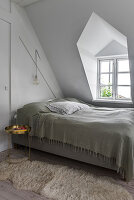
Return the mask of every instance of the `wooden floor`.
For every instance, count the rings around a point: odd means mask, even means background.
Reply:
[[[54,163],[62,163],[63,165],[67,165],[72,167],[84,169],[84,170],[89,171],[94,174],[100,176],[109,176],[113,178],[117,182],[129,191],[133,196],[134,198],[134,180],[128,183],[124,182],[114,171],[91,165],[68,159],[57,156],[43,152],[35,150],[32,150],[31,156],[32,160],[49,161],[47,162]],[[34,192],[25,191],[21,190],[16,190],[9,181],[0,181],[0,200],[47,200],[49,199],[45,197],[34,193]],[[0,161],[1,161],[5,158],[6,154],[6,152],[2,152],[4,153],[0,153]]]
[[[2,181],[4,182],[0,182],[0,200],[48,200],[48,199],[32,192],[24,191],[16,190],[12,185],[10,182],[6,182]]]

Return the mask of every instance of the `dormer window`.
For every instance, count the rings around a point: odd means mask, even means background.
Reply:
[[[130,75],[129,62],[128,58],[116,57],[114,58],[108,58],[98,59],[98,63],[97,84],[97,93],[98,99],[103,99],[122,100],[130,100],[131,98],[131,90]]]
[[[90,90],[89,91],[90,98],[94,101],[98,101],[103,102],[109,100],[113,103],[114,101],[117,103],[123,102],[125,103],[132,102],[131,97],[131,91],[130,70],[128,56],[128,46],[127,37],[116,29],[110,24],[93,12],[81,35],[77,43],[77,45],[81,59],[85,72],[89,86]]]

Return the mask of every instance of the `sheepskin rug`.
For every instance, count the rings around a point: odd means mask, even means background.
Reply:
[[[113,179],[106,177],[97,177],[90,173],[86,171],[72,168],[60,165],[52,164],[46,163],[48,162],[32,161],[25,160],[21,162],[17,162],[11,163],[13,162],[4,161],[0,163],[0,180],[10,180],[13,184],[15,188],[20,189],[33,191],[35,192],[56,200],[133,200],[132,196],[122,187],[116,184]]]

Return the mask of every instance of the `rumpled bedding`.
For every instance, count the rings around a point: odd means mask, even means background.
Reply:
[[[26,124],[31,126],[32,128],[31,136],[35,136],[42,139],[47,139],[52,142],[72,145],[73,147],[78,149],[82,151],[87,151],[95,154],[95,156],[103,155],[105,160],[106,158],[109,162],[114,161],[117,167],[119,172],[123,175],[126,180],[129,181],[133,178],[133,170],[134,164],[133,160],[134,138],[134,108],[119,109],[109,108],[104,108],[89,106],[89,108],[86,112],[81,110],[76,112],[71,115],[63,115],[51,112],[49,109],[46,109],[45,104],[36,109],[28,108],[24,107],[18,110],[17,119],[19,124]]]

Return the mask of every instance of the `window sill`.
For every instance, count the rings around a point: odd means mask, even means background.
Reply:
[[[124,104],[133,104],[132,100],[113,100],[109,99],[111,100],[105,99],[96,99],[91,101],[96,102],[108,103],[112,103],[121,104],[119,103]]]

